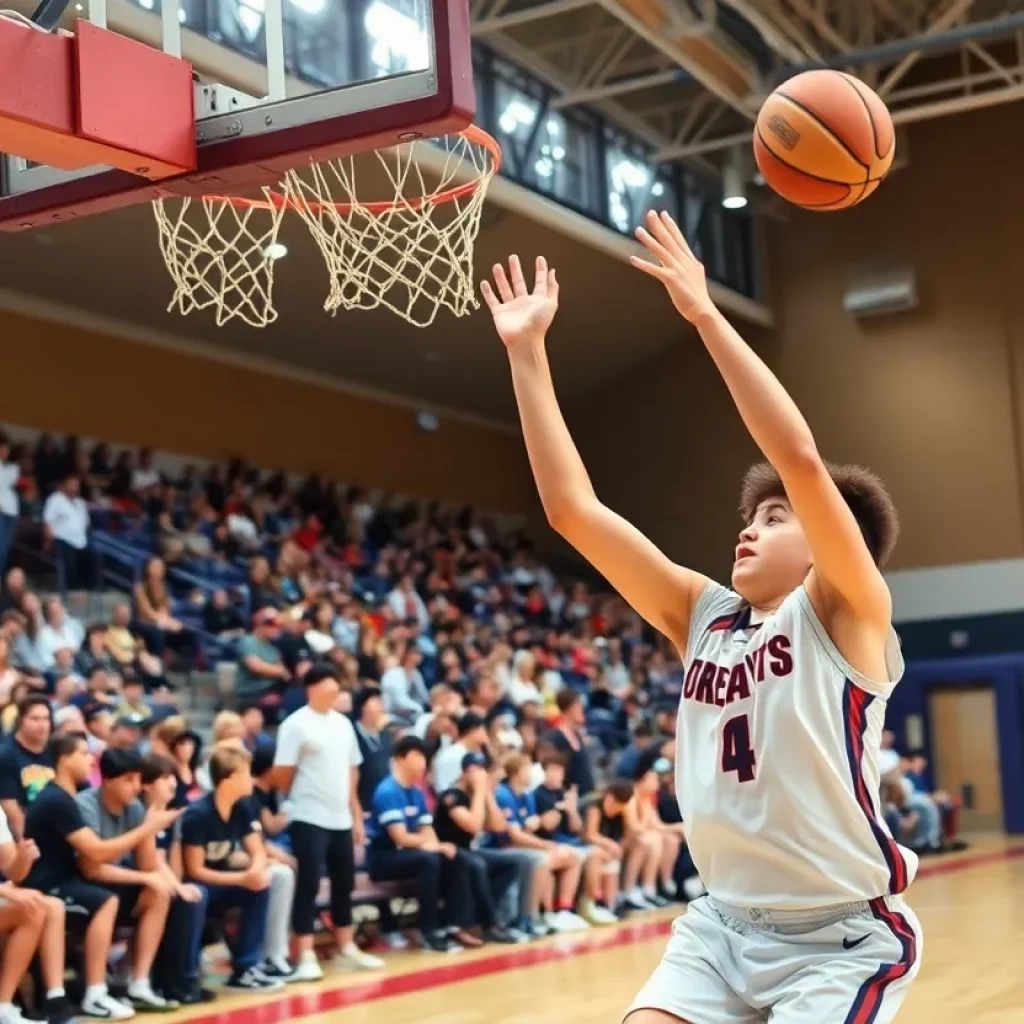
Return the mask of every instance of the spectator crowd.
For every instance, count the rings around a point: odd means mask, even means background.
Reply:
[[[592,928],[699,894],[673,790],[673,737],[682,670],[675,652],[615,596],[587,583],[559,580],[522,536],[469,509],[374,495],[311,477],[294,485],[283,473],[265,475],[241,462],[162,474],[150,452],[119,454],[46,438],[20,449],[0,435],[0,515],[0,563],[7,569],[0,596],[0,804],[2,809],[0,929],[9,936],[0,977],[0,1024],[22,1018],[13,996],[31,962],[36,1007],[56,1022],[80,1015],[111,1019],[213,999],[204,950],[225,941],[230,955],[226,988],[260,992],[322,977],[325,948],[345,970],[383,970],[382,952],[410,944],[445,952]],[[75,593],[103,585],[103,545],[116,543],[134,559],[135,581],[98,622]],[[229,664],[211,738],[188,726],[196,672]],[[59,567],[64,594],[47,593],[24,570],[19,551],[34,544]],[[63,989],[73,976],[76,1011]]]

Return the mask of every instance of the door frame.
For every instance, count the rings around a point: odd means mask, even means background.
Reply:
[[[951,686],[992,685],[995,698],[1005,830],[1011,834],[1024,834],[1024,655],[1016,654],[920,661],[908,664],[905,675],[899,686],[916,691],[919,695],[915,712],[923,717],[925,739],[931,749],[931,731],[929,697],[931,689]]]
[[[929,718],[926,726],[929,730],[928,745],[931,751],[931,774],[936,788],[941,789],[959,798],[961,794],[951,784],[948,780],[940,781],[937,777],[937,768],[939,761],[934,749],[937,745],[934,716],[932,712],[934,699],[940,694],[962,694],[983,693],[991,695],[991,703],[994,720],[992,724],[994,741],[999,762],[998,778],[996,783],[999,787],[1000,806],[998,807],[999,821],[996,828],[986,828],[979,831],[996,832],[1001,833],[1006,831],[1004,818],[1006,806],[1006,800],[1002,792],[1001,746],[999,741],[998,724],[999,719],[996,688],[992,679],[979,679],[975,685],[962,682],[956,683],[930,683],[926,689],[926,698],[929,710]],[[961,831],[973,831],[962,818]],[[997,811],[993,807],[993,815]],[[964,813],[968,813],[965,806]]]

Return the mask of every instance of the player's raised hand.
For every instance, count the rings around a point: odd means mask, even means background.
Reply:
[[[482,294],[492,314],[497,331],[507,348],[511,349],[523,343],[542,341],[557,311],[559,288],[554,269],[549,269],[543,256],[536,259],[534,286],[532,292],[528,290],[518,257],[514,255],[509,258],[509,274],[500,263],[493,267],[494,287],[485,279],[481,285]]]
[[[629,260],[637,268],[662,282],[680,314],[692,323],[715,308],[709,295],[703,265],[697,260],[673,218],[666,211],[659,214],[651,210],[646,217],[647,227],[636,228],[636,236],[657,262],[652,262],[633,255]]]

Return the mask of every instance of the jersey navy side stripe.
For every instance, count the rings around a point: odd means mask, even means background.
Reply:
[[[862,984],[843,1024],[873,1024],[879,1014],[887,988],[893,983],[909,974],[916,962],[918,954],[917,936],[904,916],[889,909],[882,898],[870,901],[871,910],[875,918],[885,924],[901,944],[902,951],[899,961],[892,963],[882,963],[876,972]]]
[[[846,745],[852,779],[857,801],[868,821],[875,839],[882,851],[890,872],[889,894],[903,893],[908,884],[907,869],[897,844],[879,822],[875,804],[871,797],[863,774],[864,736],[867,726],[867,710],[876,698],[847,679],[844,686],[843,704]]]

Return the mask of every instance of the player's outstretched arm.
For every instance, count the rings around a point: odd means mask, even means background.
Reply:
[[[647,227],[637,228],[637,236],[657,262],[631,257],[632,264],[664,284],[680,314],[695,326],[722,376],[753,439],[780,476],[789,499],[807,537],[814,563],[813,580],[824,585],[830,596],[838,595],[857,618],[888,628],[891,615],[891,597],[865,543],[856,520],[830,476],[818,452],[808,424],[778,379],[726,320],[709,297],[703,266],[694,256],[680,230],[668,213],[647,215]]]
[[[501,265],[494,266],[494,287],[483,281],[482,292],[508,353],[526,447],[544,510],[552,527],[580,552],[648,622],[684,649],[692,609],[707,580],[703,576],[674,564],[644,535],[598,500],[584,465],[573,442],[557,402],[544,343],[558,305],[558,281],[542,257],[537,260],[534,289],[529,292],[517,256],[510,257],[508,276]]]

